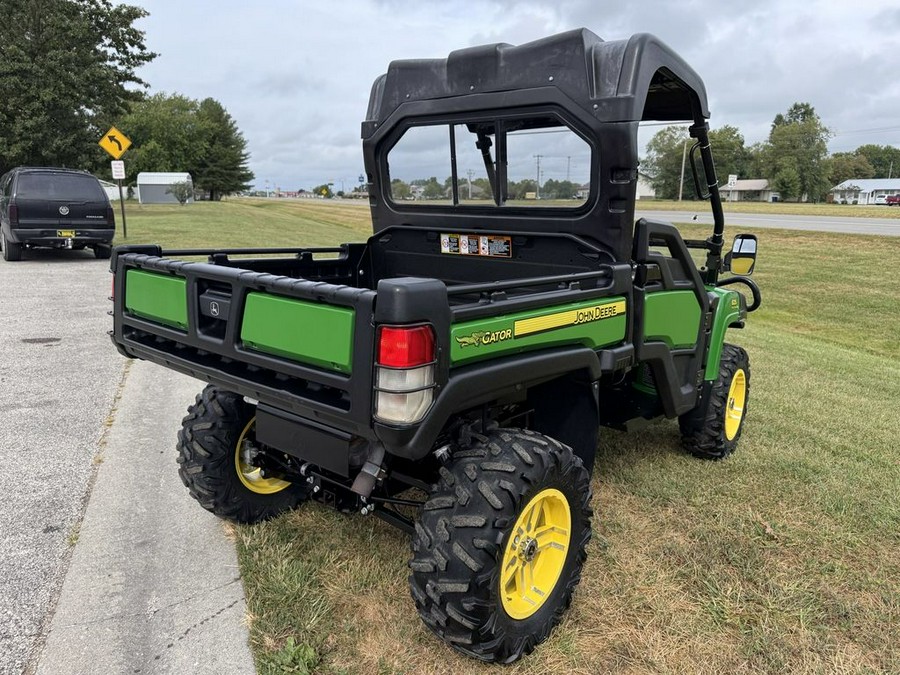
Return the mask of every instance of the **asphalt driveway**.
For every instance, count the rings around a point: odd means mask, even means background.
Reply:
[[[0,673],[21,673],[59,589],[94,471],[93,459],[98,450],[126,362],[114,351],[108,338],[110,278],[107,261],[96,260],[90,251],[38,251],[15,263],[0,261],[0,443],[5,455],[0,477],[0,580]]]

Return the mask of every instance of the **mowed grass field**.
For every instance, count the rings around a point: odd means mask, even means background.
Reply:
[[[347,517],[313,503],[262,526],[226,526],[237,545],[248,605],[252,647],[261,673],[690,673],[900,673],[900,456],[897,439],[900,391],[900,287],[893,277],[900,262],[900,239],[762,229],[756,278],[765,300],[743,331],[730,331],[728,339],[750,351],[752,370],[748,416],[737,454],[717,464],[694,459],[681,450],[676,422],[661,420],[632,435],[603,430],[594,475],[594,532],[582,581],[564,621],[535,653],[510,667],[487,666],[460,656],[433,637],[419,620],[407,588],[409,537],[375,518]],[[225,203],[166,207],[131,207],[128,242],[158,242],[168,246],[322,245],[364,239],[370,227],[365,204],[233,200]],[[684,226],[686,237],[706,236],[698,226]]]

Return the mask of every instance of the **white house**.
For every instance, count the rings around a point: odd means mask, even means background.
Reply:
[[[780,201],[780,197],[779,193],[772,190],[767,179],[741,179],[736,181],[732,186],[724,185],[720,186],[720,194],[723,201],[731,202],[746,201],[775,202]]]
[[[137,185],[136,192],[141,204],[179,203],[169,190],[174,183],[183,182],[193,183],[189,173],[173,172],[168,173],[142,172],[137,175]],[[189,197],[188,202],[194,202],[193,197]]]
[[[890,179],[848,179],[829,190],[828,201],[840,204],[873,205],[878,204],[884,204],[887,196],[900,194],[900,178]]]

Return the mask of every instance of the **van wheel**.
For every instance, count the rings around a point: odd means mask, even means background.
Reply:
[[[255,438],[255,406],[248,403],[240,395],[207,386],[189,409],[178,435],[179,475],[192,496],[207,510],[223,518],[242,523],[255,523],[271,518],[295,507],[307,497],[306,485],[300,486],[268,474],[257,462],[261,449]]]
[[[21,260],[22,254],[22,244],[10,242],[3,234],[2,241],[3,245],[2,246],[3,258],[7,261],[17,261]]]
[[[454,455],[452,463],[441,470],[441,476],[417,520],[412,545],[410,588],[419,613],[426,625],[454,649],[484,661],[511,662],[529,653],[546,638],[561,619],[580,580],[591,530],[591,491],[589,474],[570,448],[549,437],[528,430],[498,429]]]

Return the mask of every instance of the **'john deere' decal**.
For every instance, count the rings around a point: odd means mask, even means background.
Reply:
[[[587,323],[615,317],[625,313],[626,304],[624,300],[579,309],[575,309],[516,321],[514,325],[514,337],[519,337],[548,330]]]
[[[456,337],[458,344],[462,347],[487,345],[502,341],[512,339],[512,329],[504,329],[497,331],[477,331],[467,336]]]
[[[626,309],[626,302],[623,300],[543,315],[515,321],[512,328],[504,328],[492,331],[475,331],[468,335],[454,337],[461,348],[483,346],[540,333],[546,331],[599,321],[623,315]]]

